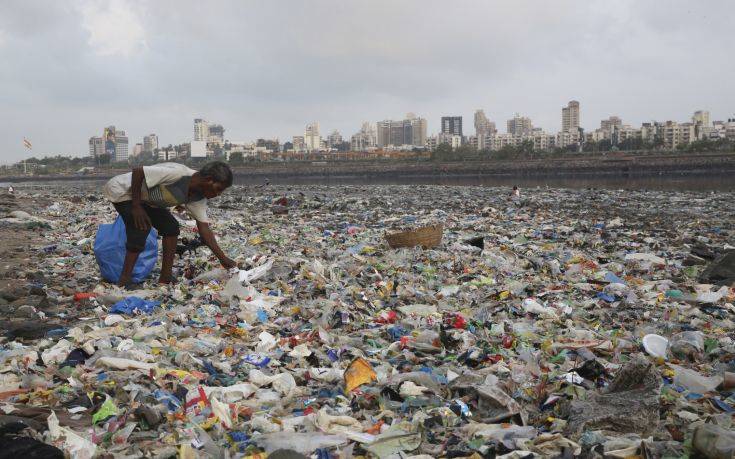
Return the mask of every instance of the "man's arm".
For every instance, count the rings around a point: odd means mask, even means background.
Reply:
[[[148,230],[151,226],[151,222],[149,217],[142,206],[141,196],[142,188],[145,178],[143,167],[137,167],[132,169],[131,190],[132,200],[131,207],[131,211],[136,227],[141,230]]]
[[[213,253],[219,260],[224,268],[230,269],[231,268],[236,267],[236,263],[225,255],[219,246],[213,233],[208,223],[199,221],[197,219],[197,226],[199,234],[204,243],[211,249]]]

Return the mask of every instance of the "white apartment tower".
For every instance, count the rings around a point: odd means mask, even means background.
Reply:
[[[579,102],[573,100],[568,103],[567,107],[562,107],[562,132],[569,132],[578,131],[580,124],[580,107]]]
[[[129,151],[128,147],[129,141],[128,137],[126,135],[125,131],[117,130],[116,129],[114,137],[114,152],[115,150],[114,161],[117,162],[124,162],[128,160],[129,155]]]
[[[104,141],[102,137],[94,136],[89,138],[89,155],[95,158],[103,154],[104,154]]]
[[[209,135],[209,125],[207,121],[203,119],[194,119],[194,141],[208,141]]]
[[[314,122],[307,125],[305,129],[304,138],[305,147],[307,152],[316,151],[320,149],[321,145],[321,138],[319,132],[319,122]]]

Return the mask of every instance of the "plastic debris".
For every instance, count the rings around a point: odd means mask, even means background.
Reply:
[[[226,457],[259,459],[267,457],[508,457],[682,457],[695,451],[709,458],[726,453],[734,409],[735,291],[725,280],[728,271],[707,269],[732,250],[735,216],[732,193],[524,189],[522,203],[507,201],[507,190],[479,187],[392,186],[235,188],[209,204],[220,246],[239,268],[225,271],[206,249],[186,243],[174,263],[175,285],[159,286],[154,275],[142,284],[121,289],[104,280],[96,264],[92,245],[99,223],[109,221],[110,208],[95,198],[95,184],[29,186],[42,204],[20,223],[6,223],[19,232],[33,222],[34,249],[12,270],[12,285],[0,291],[1,327],[6,338],[0,347],[0,407],[8,420],[20,419],[40,434],[33,437],[71,457]],[[436,243],[391,249],[384,235],[439,224],[444,228]],[[181,222],[182,239],[197,240],[193,222]]]

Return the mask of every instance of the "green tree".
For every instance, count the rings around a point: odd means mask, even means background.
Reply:
[[[453,151],[450,145],[445,143],[441,143],[443,144],[438,145],[436,149],[432,153],[432,160],[441,161],[447,161],[453,159]]]
[[[242,152],[231,152],[229,156],[229,163],[233,165],[242,165],[244,162],[244,158]]]

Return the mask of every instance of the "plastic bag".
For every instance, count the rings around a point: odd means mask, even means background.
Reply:
[[[126,230],[124,222],[119,215],[114,224],[103,224],[99,226],[94,244],[94,252],[102,277],[109,282],[118,283],[126,253]],[[132,279],[133,283],[139,283],[149,276],[156,264],[158,251],[157,246],[157,231],[152,227],[147,237],[144,250],[140,253],[132,273]]]

